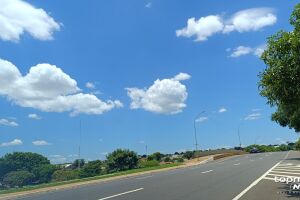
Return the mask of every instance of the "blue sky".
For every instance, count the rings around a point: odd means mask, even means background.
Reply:
[[[281,127],[270,120],[272,110],[258,92],[258,74],[266,67],[258,56],[265,47],[267,37],[281,29],[292,30],[288,20],[296,1],[270,0],[233,1],[221,0],[217,3],[212,1],[146,1],[140,0],[120,1],[72,1],[3,0],[0,7],[0,88],[0,155],[14,151],[31,151],[40,153],[48,157],[54,162],[65,162],[73,160],[78,152],[80,119],[82,123],[82,156],[86,159],[105,159],[105,153],[120,147],[134,150],[141,154],[145,154],[145,144],[150,152],[160,151],[166,153],[190,149],[194,149],[193,120],[200,111],[206,111],[197,122],[199,145],[201,149],[238,146],[237,130],[240,125],[242,144],[247,145],[256,142],[262,144],[277,143],[296,140],[297,136],[293,130]]]

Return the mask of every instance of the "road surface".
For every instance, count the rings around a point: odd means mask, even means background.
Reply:
[[[144,175],[102,183],[90,185],[86,185],[78,188],[69,189],[22,197],[23,200],[104,200],[108,199],[115,200],[204,200],[239,200],[261,199],[265,200],[270,199],[276,199],[277,192],[272,185],[275,182],[271,180],[273,176],[265,176],[268,171],[270,172],[274,166],[280,164],[279,162],[297,162],[296,158],[300,156],[298,152],[275,152],[271,153],[262,153],[237,156],[192,167],[167,171],[163,172]],[[267,194],[263,189],[270,186],[269,191],[275,194]],[[257,187],[265,181],[266,186]]]

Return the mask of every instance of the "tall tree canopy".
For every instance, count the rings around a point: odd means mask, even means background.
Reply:
[[[259,85],[260,87],[260,94],[267,98],[268,102],[272,107],[276,107],[277,109],[272,115],[272,119],[282,126],[287,126],[290,128],[294,128],[296,132],[300,132],[300,4],[297,4],[290,18],[290,24],[294,27],[294,31],[280,31],[274,35],[268,38],[267,48],[262,55],[261,58],[267,66],[265,70],[259,75],[260,79]]]

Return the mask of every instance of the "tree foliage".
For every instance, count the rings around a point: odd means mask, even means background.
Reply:
[[[98,160],[94,160],[96,161],[91,161],[84,165],[85,166],[81,169],[80,174],[81,177],[89,177],[96,176],[101,174],[103,170],[102,169],[103,165],[102,161]]]
[[[132,169],[137,167],[138,165],[138,157],[136,153],[132,151],[125,149],[118,149],[107,155],[107,163],[110,171],[119,171]]]
[[[26,185],[31,184],[34,178],[34,174],[31,173],[27,171],[13,171],[6,174],[3,179],[3,183],[5,186],[14,187],[20,187]]]
[[[297,4],[290,18],[290,23],[294,28],[294,30],[289,32],[284,31],[280,31],[274,35],[268,38],[267,48],[262,55],[261,58],[268,67],[259,75],[260,79],[259,85],[260,87],[260,94],[267,98],[268,104],[278,109],[272,114],[272,119],[282,126],[287,126],[290,128],[294,128],[296,132],[300,132],[300,4]]]

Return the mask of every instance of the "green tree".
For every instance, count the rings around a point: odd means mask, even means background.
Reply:
[[[81,169],[80,174],[81,177],[88,177],[100,175],[102,172],[102,168],[103,164],[102,161],[98,160],[94,160],[96,161],[91,161],[84,165],[85,166]]]
[[[56,169],[55,165],[47,164],[46,165],[42,165],[37,167],[32,170],[32,174],[33,173],[35,178],[34,178],[36,182],[41,183],[47,183],[51,181],[51,179],[52,175]]]
[[[297,4],[290,18],[290,24],[294,27],[294,31],[280,31],[274,35],[268,38],[267,48],[262,54],[261,58],[267,66],[265,70],[259,75],[260,79],[259,85],[260,87],[260,93],[262,96],[267,98],[267,103],[272,107],[276,107],[277,109],[272,115],[272,120],[278,123],[282,126],[287,126],[294,129],[296,132],[300,132],[300,4]]]
[[[73,162],[72,167],[74,169],[75,169],[83,167],[85,164],[85,160],[83,159],[77,159]]]
[[[15,153],[10,153],[5,155],[3,158],[5,165],[8,169],[10,171],[17,171],[22,170],[31,172],[33,169],[38,167],[44,165],[50,164],[50,161],[45,157],[41,155],[36,153],[26,152],[13,152]]]
[[[300,138],[294,145],[294,146],[296,150],[300,150]]]
[[[22,186],[31,184],[34,178],[34,175],[31,173],[27,171],[13,171],[6,174],[3,179],[3,183],[5,186],[14,187],[20,187]]]
[[[138,165],[138,158],[137,153],[134,152],[126,149],[118,149],[107,155],[107,163],[110,171],[119,171],[131,169],[136,168]]]
[[[190,159],[194,157],[195,155],[194,151],[186,151],[183,155],[183,157],[189,160]]]
[[[151,160],[155,160],[160,162],[162,159],[164,155],[159,152],[156,152],[151,155],[147,157],[149,158],[146,159]]]

